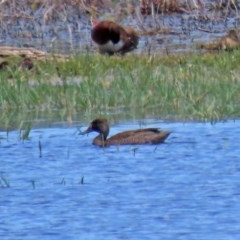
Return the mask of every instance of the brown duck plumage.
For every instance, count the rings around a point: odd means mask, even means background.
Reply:
[[[156,144],[163,143],[165,139],[169,136],[171,132],[167,131],[162,131],[156,128],[150,128],[134,130],[124,131],[126,132],[119,133],[109,138],[107,138],[107,137],[109,133],[109,127],[108,123],[106,119],[94,119],[90,124],[86,131],[85,131],[80,134],[84,134],[89,133],[94,131],[99,133],[99,135],[93,139],[93,144],[96,145],[103,147],[111,145],[124,145],[145,144]]]
[[[209,50],[232,50],[238,48],[240,48],[240,40],[238,36],[238,34],[236,30],[233,29],[229,31],[228,34],[220,38],[217,42],[213,43],[202,44],[201,47],[202,48]]]
[[[93,27],[91,33],[92,40],[97,44],[99,49],[100,53],[112,55],[116,53],[119,54],[124,54],[137,48],[139,38],[137,34],[133,29],[129,28],[125,28],[114,22],[106,20],[102,21],[98,23],[96,20],[92,20]]]
[[[239,38],[236,30],[230,30],[227,35],[221,38],[219,42],[219,48],[226,50],[230,50],[235,48],[239,48],[240,46],[240,40]]]

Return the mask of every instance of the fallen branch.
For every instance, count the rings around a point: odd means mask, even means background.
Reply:
[[[23,48],[4,46],[0,46],[0,57],[17,56],[25,58],[29,58],[33,60],[39,60],[54,59],[61,60],[63,61],[68,59],[69,57],[68,55],[58,54],[53,53],[49,53],[35,49],[36,48]]]

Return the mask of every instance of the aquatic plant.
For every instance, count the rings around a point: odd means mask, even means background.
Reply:
[[[82,176],[80,182],[79,180],[79,184],[83,185],[84,183],[85,185],[84,176]]]
[[[42,156],[42,145],[40,139],[38,143],[40,144],[38,144],[39,150],[39,158],[43,157]]]
[[[78,113],[105,112],[114,111],[118,109],[128,109],[139,114],[150,112],[162,118],[169,119],[195,119],[204,121],[240,117],[239,102],[239,91],[240,85],[238,64],[240,59],[240,55],[238,51],[196,55],[192,54],[183,54],[167,56],[126,55],[125,58],[87,55],[75,56],[65,62],[50,61],[36,62],[33,69],[29,70],[8,68],[2,71],[0,78],[0,106],[2,110],[1,121],[5,128],[11,126],[17,119],[15,112],[24,112],[28,114],[25,120],[29,120],[30,112],[35,116],[48,113],[58,112],[61,117],[71,123],[74,114]],[[18,120],[19,125],[23,124],[24,118]],[[26,138],[30,133],[26,131]]]
[[[33,179],[31,180],[30,181],[33,189],[37,188],[36,187],[36,180]]]
[[[31,130],[31,123],[29,122],[23,122],[21,123],[20,124],[20,129],[19,138],[23,141],[28,140],[30,139],[29,135]]]
[[[8,179],[3,176],[1,176],[0,179],[0,187],[3,188],[9,188],[10,187],[10,183]]]

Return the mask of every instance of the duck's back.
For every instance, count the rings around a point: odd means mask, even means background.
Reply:
[[[160,131],[159,129],[155,128],[145,128],[147,129],[132,130],[119,133],[107,139],[105,143],[107,146],[112,145],[125,145],[144,144],[156,144],[164,142],[165,139],[169,136],[170,132],[168,131]]]
[[[125,53],[133,50],[137,47],[138,43],[138,36],[136,32],[132,29],[130,28],[125,28],[120,25],[116,23],[111,21],[105,20],[106,21],[102,21],[94,26],[91,32],[91,36],[93,41],[97,44],[101,53],[107,53],[111,55],[115,53],[125,54]]]
[[[109,41],[112,41],[115,45],[120,39],[121,34],[126,34],[124,29],[119,25],[116,24],[116,23],[109,21],[102,21],[96,26],[92,29],[92,33],[91,34],[93,41],[94,41],[98,44],[105,44]]]

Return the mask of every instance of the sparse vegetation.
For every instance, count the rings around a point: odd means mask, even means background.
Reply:
[[[234,118],[240,116],[239,100],[240,85],[238,64],[240,60],[240,54],[237,50],[233,52],[224,52],[215,54],[189,55],[175,55],[162,57],[158,56],[153,57],[129,55],[123,58],[94,55],[76,56],[65,62],[36,62],[33,69],[27,71],[21,68],[14,69],[9,67],[1,72],[0,79],[0,106],[2,110],[2,119],[4,115],[11,116],[11,111],[30,112],[38,113],[43,111],[48,112],[56,110],[62,111],[64,119],[68,119],[74,114],[80,112],[107,112],[119,109],[130,109],[135,112],[150,111],[155,115],[167,119],[181,119],[211,121],[227,118]],[[10,123],[5,119],[5,125]],[[24,132],[28,132],[28,127]]]

